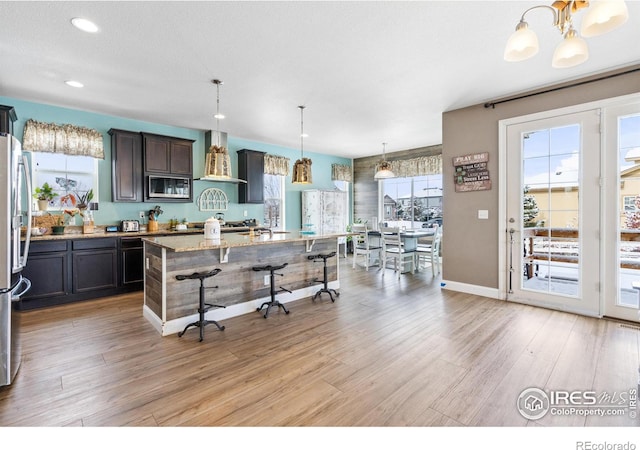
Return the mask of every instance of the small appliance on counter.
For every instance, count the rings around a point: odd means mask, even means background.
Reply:
[[[121,231],[124,232],[139,232],[140,230],[140,225],[138,220],[123,220],[121,223]]]
[[[221,236],[220,224],[219,220],[214,217],[210,217],[212,218],[207,219],[205,223],[204,230],[204,234],[205,240],[219,241]]]

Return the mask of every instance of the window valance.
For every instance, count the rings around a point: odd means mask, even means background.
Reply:
[[[441,174],[442,172],[442,155],[435,155],[431,156],[420,157],[404,160],[389,161],[392,167],[392,170],[396,177],[403,178],[426,175]]]
[[[268,154],[265,154],[264,159],[264,173],[274,175],[288,176],[290,172],[290,159],[285,157]]]
[[[25,123],[23,138],[23,149],[27,151],[40,152],[59,153],[68,155],[87,156],[104,159],[103,138],[101,133],[96,130],[69,124],[60,125],[53,123],[43,123],[30,119]]]
[[[336,164],[332,164],[332,181],[339,181],[352,182],[352,170],[351,166],[347,165]]]

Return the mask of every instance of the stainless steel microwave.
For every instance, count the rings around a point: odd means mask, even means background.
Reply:
[[[185,199],[191,198],[190,197],[191,178],[187,178],[163,176],[149,175],[148,178],[148,198],[162,198]]]

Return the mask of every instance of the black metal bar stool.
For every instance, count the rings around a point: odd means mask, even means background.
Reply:
[[[178,337],[182,337],[189,327],[199,327],[200,331],[200,341],[202,341],[204,337],[204,327],[209,324],[213,324],[217,326],[219,330],[223,331],[226,327],[213,320],[205,320],[205,313],[212,308],[227,308],[223,305],[216,305],[205,303],[205,289],[215,289],[219,286],[207,287],[204,286],[204,280],[210,277],[217,275],[222,269],[217,268],[207,272],[198,272],[187,275],[177,275],[176,279],[180,281],[188,279],[200,279],[199,298],[199,306],[198,310],[199,316],[199,320],[189,324],[185,327],[183,331],[178,333]]]
[[[282,308],[287,315],[289,312],[284,305],[275,299],[275,296],[281,291],[283,291],[291,293],[291,291],[283,287],[279,287],[279,290],[276,290],[275,285],[275,275],[284,276],[284,274],[274,272],[277,270],[280,270],[288,265],[288,263],[284,263],[284,264],[276,266],[269,265],[263,266],[255,266],[251,269],[254,271],[270,271],[270,292],[271,300],[262,304],[256,311],[260,311],[267,305],[267,309],[264,315],[264,318],[267,318],[271,308],[274,307]]]
[[[332,302],[336,302],[333,296],[334,293],[338,298],[340,294],[333,289],[329,289],[328,286],[327,263],[327,259],[336,255],[336,252],[332,252],[328,254],[320,254],[307,256],[309,260],[313,260],[313,262],[319,262],[318,260],[322,260],[324,264],[324,280],[313,280],[320,283],[324,283],[324,287],[317,291],[311,300],[315,300],[320,294],[324,292],[329,294]]]

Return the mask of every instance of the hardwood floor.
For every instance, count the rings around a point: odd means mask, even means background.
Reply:
[[[639,359],[639,330],[634,326],[442,290],[439,278],[433,279],[429,270],[413,275],[382,277],[377,268],[352,270],[349,260],[341,259],[341,295],[333,304],[325,293],[320,300],[305,299],[288,304],[290,315],[274,310],[266,320],[258,312],[222,321],[226,331],[207,326],[204,342],[198,343],[198,330],[190,329],[184,337],[161,337],[142,316],[142,293],[132,294],[22,313],[23,363],[14,385],[0,390],[0,424],[4,426],[421,426],[600,426],[639,425],[629,415],[610,417],[548,414],[538,421],[528,421],[515,409],[518,396],[526,388],[606,391],[610,393],[637,388]]]

